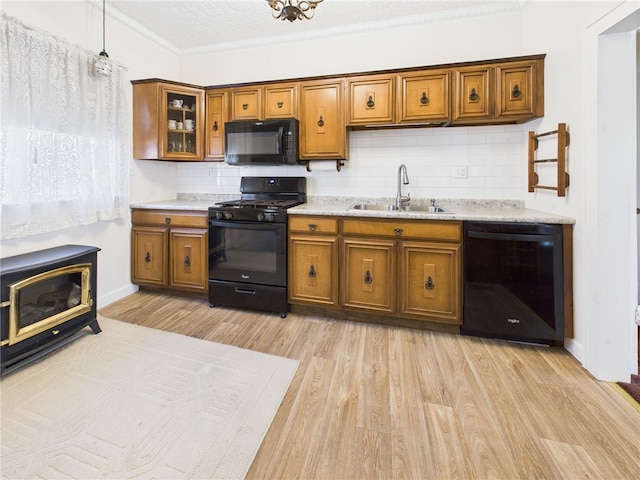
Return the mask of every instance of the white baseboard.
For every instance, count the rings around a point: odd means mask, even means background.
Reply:
[[[108,293],[104,295],[99,296],[97,300],[97,308],[98,310],[112,303],[121,299],[138,291],[139,287],[133,284],[128,285]]]

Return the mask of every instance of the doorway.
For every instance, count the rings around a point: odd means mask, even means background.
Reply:
[[[591,241],[587,247],[588,270],[587,328],[585,366],[597,379],[608,381],[628,381],[629,377],[638,367],[638,326],[633,322],[635,306],[640,302],[640,252],[638,219],[636,213],[639,198],[638,123],[638,30],[640,26],[640,10],[635,2],[625,2],[587,29],[586,82],[588,95],[596,100],[586,104],[586,120],[587,150],[585,166],[588,178],[586,186],[586,221]]]

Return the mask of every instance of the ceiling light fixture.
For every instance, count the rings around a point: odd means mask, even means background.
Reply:
[[[318,3],[320,3],[324,0],[267,0],[270,6],[273,10],[272,14],[274,18],[279,19],[293,21],[297,19],[301,20],[313,18],[315,9]]]
[[[112,65],[108,55],[105,49],[105,4],[106,0],[103,0],[103,8],[102,19],[103,23],[102,27],[103,39],[103,47],[96,60],[95,65],[95,70],[96,74],[107,77],[111,75],[112,69]]]

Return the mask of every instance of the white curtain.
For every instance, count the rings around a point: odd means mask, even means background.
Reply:
[[[131,150],[129,105],[126,96],[128,84],[125,68],[114,62],[110,78],[94,74],[94,64],[97,54],[80,48],[50,34],[30,28],[2,12],[0,18],[0,186],[2,239],[15,238],[125,217],[129,206],[129,185]]]

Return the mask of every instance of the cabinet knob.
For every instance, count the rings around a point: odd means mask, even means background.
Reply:
[[[369,270],[365,271],[364,282],[366,284],[371,284],[373,280],[371,274]]]
[[[369,96],[367,103],[367,107],[372,108],[375,106],[375,102],[373,100],[372,96]]]
[[[145,263],[150,263],[151,261],[151,257],[150,252],[146,252],[146,254],[144,258]]]
[[[315,224],[309,224],[308,226],[310,231],[315,231],[317,227],[317,225]]]
[[[246,104],[242,104],[242,106],[243,110],[247,110],[248,108],[248,104],[244,103]]]
[[[516,83],[513,88],[511,94],[512,98],[520,98],[521,96],[521,91],[518,85]]]
[[[469,100],[473,101],[477,101],[479,97],[475,88],[472,88],[469,96]]]
[[[171,218],[170,217],[166,217],[165,219],[165,223],[168,224],[172,223],[171,222]]]
[[[277,106],[278,108],[282,108],[283,106],[283,102],[277,102]]]
[[[184,262],[184,266],[189,267],[191,264],[190,257],[187,255],[185,258]]]
[[[403,231],[401,228],[394,228],[394,233],[397,237],[398,236],[402,235]]]
[[[316,271],[314,265],[312,264],[308,273],[308,276],[311,278],[315,278],[316,276]]]
[[[428,276],[425,284],[425,288],[428,290],[433,290],[435,287],[433,280],[431,276]]]
[[[429,99],[426,93],[427,92],[422,92],[420,99],[420,103],[423,105],[427,105],[429,103]]]
[[[218,122],[216,121],[214,121],[213,126],[213,131],[218,131]]]
[[[323,117],[324,116],[320,115],[319,119],[317,123],[317,124],[319,127],[323,127],[324,126],[324,122]]]

